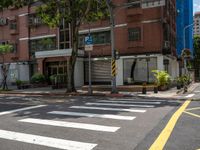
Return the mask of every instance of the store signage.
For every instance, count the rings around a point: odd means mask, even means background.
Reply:
[[[0,26],[2,26],[7,25],[8,21],[8,19],[6,18],[0,17]]]

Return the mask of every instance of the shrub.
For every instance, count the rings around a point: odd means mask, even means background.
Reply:
[[[16,81],[15,81],[17,86],[20,86],[22,83],[22,81],[17,79]]]
[[[34,74],[31,78],[31,83],[45,83],[46,80],[44,75],[39,73]]]
[[[155,83],[159,86],[165,86],[170,84],[170,75],[165,71],[155,70],[151,71],[154,73],[155,79],[156,80]]]

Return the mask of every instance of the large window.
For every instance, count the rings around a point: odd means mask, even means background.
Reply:
[[[109,44],[111,40],[110,33],[110,31],[107,31],[105,32],[91,33],[91,35],[93,39],[93,44]],[[80,35],[79,38],[79,46],[82,47],[84,46],[85,42],[84,43],[85,39],[85,36],[89,36],[87,35]]]
[[[70,38],[69,33],[70,35],[69,28],[69,23],[67,23],[63,20],[60,25],[60,35],[59,39],[60,43],[60,49],[66,49],[70,48]]]
[[[31,52],[40,51],[51,50],[55,50],[56,48],[56,38],[54,37],[50,37],[52,38],[45,38],[33,40],[30,41],[30,46]]]
[[[138,26],[137,28],[132,28],[128,29],[128,35],[129,33],[128,37],[129,35],[129,41],[137,41],[141,40],[141,30]]]

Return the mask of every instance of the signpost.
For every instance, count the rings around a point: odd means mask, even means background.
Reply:
[[[91,76],[91,52],[93,49],[93,40],[91,35],[90,37],[90,33],[88,37],[87,35],[85,38],[85,51],[88,52],[89,58],[89,83],[88,94],[91,95],[92,95],[92,91]]]

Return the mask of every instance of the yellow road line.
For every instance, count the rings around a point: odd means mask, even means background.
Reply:
[[[177,121],[181,115],[187,107],[190,104],[191,100],[186,100],[188,101],[185,101],[183,105],[175,112],[167,124],[158,137],[155,141],[151,146],[149,149],[150,150],[161,150],[163,149],[171,134],[177,122]]]
[[[200,118],[200,116],[196,114],[189,112],[185,111],[183,112],[192,116]]]
[[[200,107],[196,107],[194,108],[190,108],[186,109],[187,111],[194,110],[199,110],[200,108]]]

